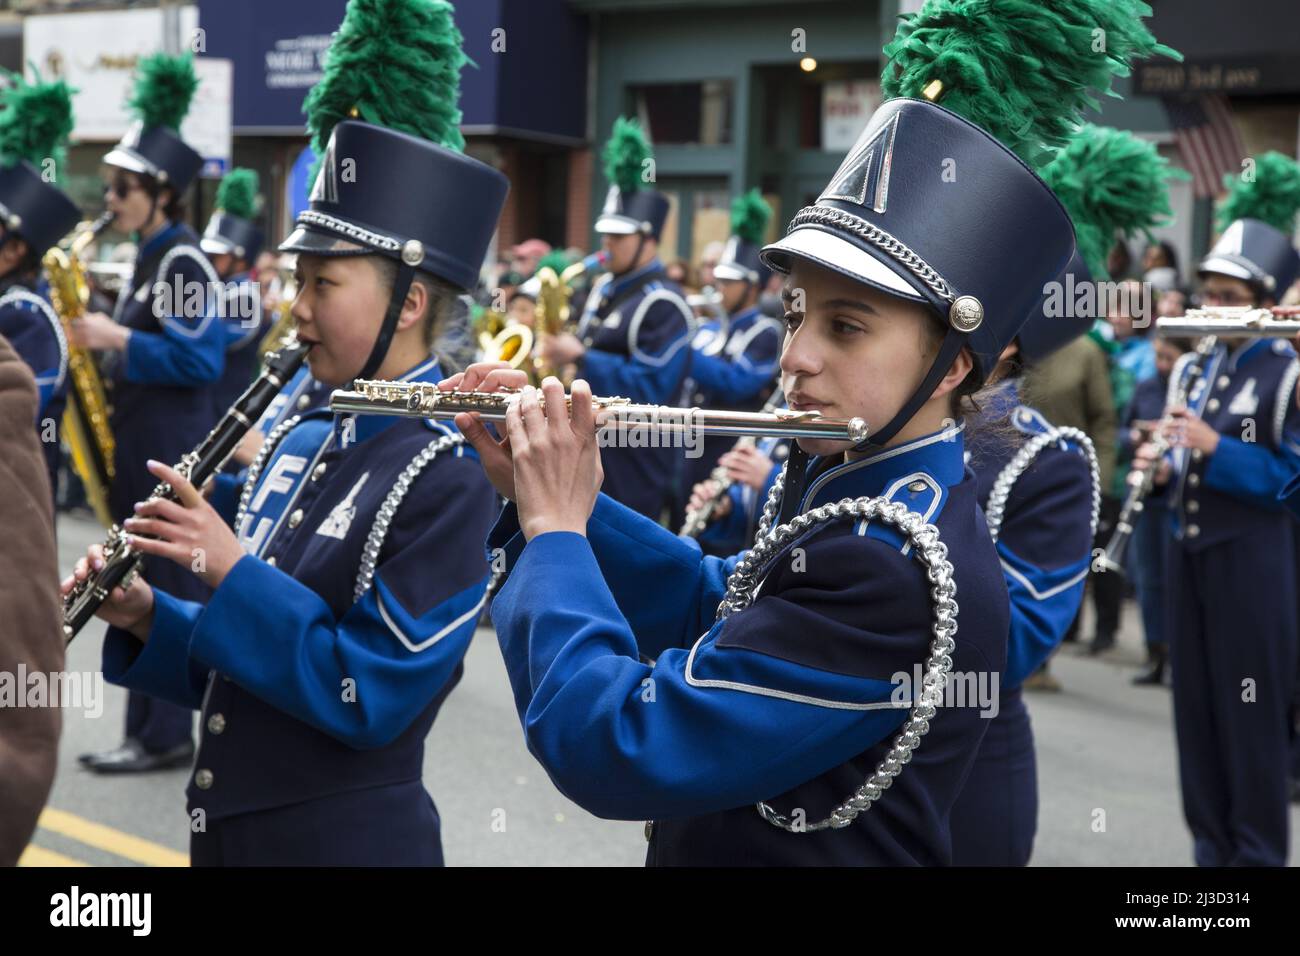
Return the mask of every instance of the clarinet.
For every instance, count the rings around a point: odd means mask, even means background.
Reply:
[[[278,351],[267,355],[263,370],[198,446],[175,465],[175,469],[195,486],[200,487],[223,467],[246,434],[261,417],[276,396],[302,365],[311,346],[300,344],[292,332]],[[115,523],[109,530],[104,543],[103,567],[78,584],[63,598],[63,626],[65,642],[70,643],[117,587],[129,588],[142,568],[144,556],[130,547],[125,533]],[[176,494],[167,482],[157,484],[149,499],[176,500]]]
[[[1123,573],[1124,556],[1138,519],[1144,508],[1144,500],[1152,489],[1159,466],[1165,454],[1172,449],[1172,443],[1164,436],[1165,427],[1171,420],[1167,410],[1176,407],[1185,407],[1195,385],[1204,375],[1204,363],[1217,346],[1218,338],[1214,335],[1206,335],[1198,341],[1195,352],[1184,369],[1185,375],[1179,376],[1177,370],[1171,378],[1170,388],[1166,401],[1166,413],[1151,439],[1151,443],[1156,453],[1151,463],[1140,472],[1141,480],[1130,487],[1114,531],[1100,560],[1103,571]]]
[[[712,470],[709,480],[716,484],[716,492],[697,509],[688,509],[679,535],[690,537],[698,537],[705,529],[733,483],[724,466],[718,465]],[[784,395],[779,387],[764,405],[762,411],[766,413],[772,412],[784,402]],[[755,446],[758,442],[756,436],[741,436],[733,446],[733,450]]]

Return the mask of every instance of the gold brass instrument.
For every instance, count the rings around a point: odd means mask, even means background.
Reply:
[[[69,449],[74,469],[82,481],[88,502],[105,528],[113,523],[108,501],[108,491],[114,476],[115,441],[110,428],[108,403],[99,370],[90,351],[72,344],[71,335],[72,322],[85,314],[90,296],[85,269],[80,258],[85,249],[113,221],[114,213],[106,212],[92,224],[80,231],[66,249],[56,247],[49,250],[41,260],[50,285],[51,299],[68,339],[69,400],[62,420],[62,433]]]
[[[715,493],[699,507],[687,510],[679,535],[695,537],[702,533],[711,521],[714,513],[734,483],[724,466],[718,465],[712,471],[708,479],[716,485]],[[779,387],[763,406],[762,413],[773,413],[784,401],[784,395]],[[752,447],[757,444],[757,437],[750,435],[739,437],[733,449]]]
[[[1156,320],[1156,335],[1163,337],[1188,337],[1212,335],[1220,339],[1292,337],[1300,333],[1300,306],[1270,308],[1224,307],[1188,310],[1183,317],[1161,317]]]
[[[592,402],[601,428],[623,433],[632,431],[705,436],[742,436],[822,439],[859,443],[869,436],[869,429],[863,418],[825,419],[817,412],[776,409],[768,413],[703,409],[637,404],[623,397],[593,397]],[[372,414],[419,418],[450,419],[461,412],[477,413],[484,422],[504,422],[509,407],[519,400],[520,392],[508,389],[495,392],[445,391],[430,383],[357,380],[349,390],[334,390],[329,401],[332,412],[347,414]]]
[[[504,361],[509,363],[512,368],[519,368],[529,361],[533,350],[534,334],[532,329],[520,323],[511,323],[501,328],[496,334],[484,339],[480,338],[484,361]]]
[[[571,304],[574,282],[588,271],[602,266],[607,260],[606,253],[598,252],[570,265],[557,275],[550,267],[544,267],[535,274],[541,285],[537,299],[535,325],[538,337],[559,335],[574,328]],[[567,385],[572,381],[573,376],[570,370],[552,368],[541,355],[532,355],[532,378],[537,383],[553,374]]]
[[[1130,486],[1111,538],[1099,562],[1105,571],[1123,573],[1124,555],[1144,506],[1144,500],[1154,485],[1156,474],[1165,455],[1172,447],[1172,442],[1164,435],[1166,425],[1171,421],[1170,410],[1176,407],[1186,407],[1196,383],[1203,378],[1206,363],[1219,343],[1215,335],[1206,335],[1198,341],[1194,353],[1189,353],[1172,371],[1166,399],[1166,412],[1151,438],[1151,444],[1156,454],[1151,463],[1140,472],[1140,480]]]
[[[278,344],[283,343],[296,329],[295,320],[292,314],[292,307],[297,295],[296,284],[291,274],[281,273],[281,295],[275,306],[275,318],[259,346],[259,353],[264,355],[276,350]]]

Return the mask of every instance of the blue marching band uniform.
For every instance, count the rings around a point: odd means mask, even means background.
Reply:
[[[732,482],[725,492],[731,505],[727,514],[713,521],[699,534],[698,539],[706,554],[729,555],[740,553],[751,545],[755,537],[762,511],[781,472],[782,466],[789,452],[789,439],[767,437],[758,440],[755,445],[756,450],[773,462],[762,488],[756,489],[742,482]]]

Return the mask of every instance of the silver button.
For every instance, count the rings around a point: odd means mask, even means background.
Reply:
[[[301,509],[297,509],[290,514],[288,521],[288,526],[291,528],[295,528],[301,523],[303,516],[303,512]]]
[[[915,493],[918,493],[927,489],[927,483],[921,480],[912,481],[908,486],[908,490]]]
[[[1217,380],[1217,387],[1220,391],[1226,389],[1230,383],[1230,378],[1225,375],[1221,375]]]
[[[654,826],[654,821],[647,821],[644,828],[644,832],[647,842],[651,842]]]
[[[1204,455],[1200,449],[1193,449],[1191,453],[1191,457],[1192,461],[1199,462],[1203,459]]]
[[[305,395],[300,396],[297,402],[297,408],[300,410],[306,409],[311,403],[311,399],[309,395],[303,394]]]
[[[209,732],[215,735],[221,734],[224,730],[226,726],[226,720],[223,714],[219,713],[214,713],[208,719],[206,725]]]
[[[275,556],[270,557],[266,558],[266,562],[270,567],[275,567],[277,563]]]
[[[325,473],[327,469],[326,463],[319,463],[313,471],[312,476],[311,475],[313,481],[318,481]]]
[[[202,790],[207,790],[211,788],[214,782],[214,776],[211,770],[205,769],[200,769],[195,773],[194,780],[196,787]]]
[[[1199,525],[1192,524],[1187,527],[1186,533],[1188,537],[1195,537],[1199,535],[1200,531]]]
[[[1186,502],[1186,510],[1192,514],[1199,512],[1199,502],[1195,500]]]
[[[1187,482],[1191,487],[1197,487],[1200,483],[1200,475],[1196,473],[1188,473]]]
[[[1207,403],[1207,410],[1212,413],[1217,411],[1220,406],[1219,400],[1215,398],[1211,398]]]

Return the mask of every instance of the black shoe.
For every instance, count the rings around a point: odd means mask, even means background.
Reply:
[[[1113,634],[1097,634],[1087,647],[1087,651],[1089,655],[1095,656],[1109,650],[1115,646],[1115,639]]]
[[[1132,680],[1133,685],[1148,686],[1160,686],[1164,684],[1163,675],[1163,667],[1159,665],[1153,665],[1148,670],[1135,676]]]
[[[89,752],[80,754],[77,759],[81,765],[88,767],[115,753],[129,746],[139,746],[139,742],[137,738],[127,736],[122,744],[110,751],[105,751]]]
[[[196,748],[191,740],[161,753],[148,753],[139,740],[127,740],[119,749],[96,755],[85,766],[97,773],[139,773],[185,766],[192,762]]]

